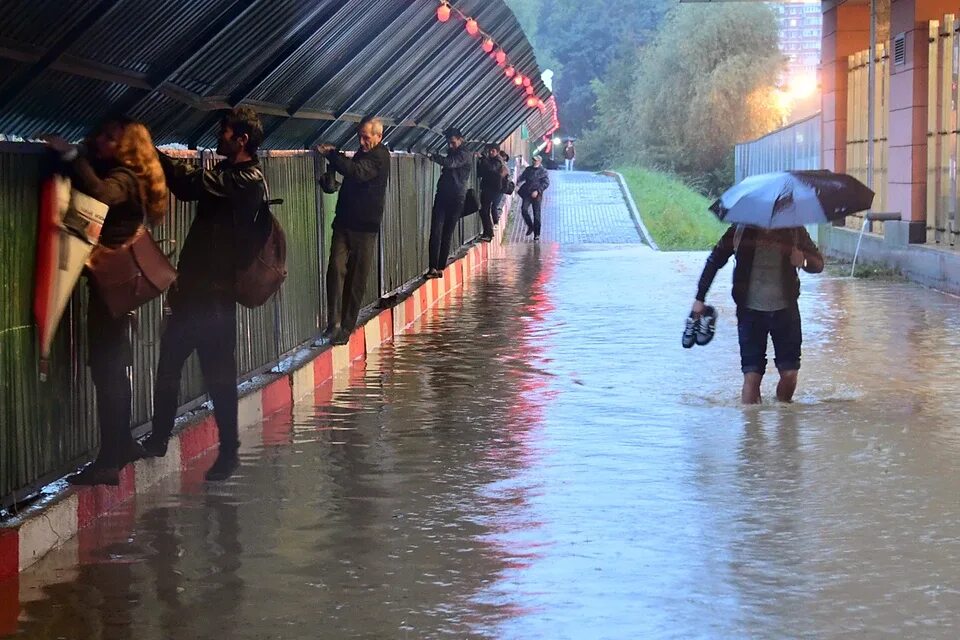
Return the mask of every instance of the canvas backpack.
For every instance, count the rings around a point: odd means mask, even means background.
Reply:
[[[238,303],[249,308],[255,308],[263,305],[280,289],[287,276],[286,261],[286,241],[284,232],[279,222],[271,211],[270,206],[282,204],[283,199],[271,200],[265,177],[264,182],[264,199],[252,221],[237,224],[238,263],[234,286],[235,299]]]

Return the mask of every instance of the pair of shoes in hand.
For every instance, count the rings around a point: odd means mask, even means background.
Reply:
[[[692,313],[687,317],[682,339],[682,346],[687,349],[691,348],[695,345],[704,346],[710,342],[714,336],[716,327],[717,313],[715,308],[711,306],[706,306],[703,313],[699,315]]]

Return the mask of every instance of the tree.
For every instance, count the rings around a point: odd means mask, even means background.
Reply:
[[[599,110],[595,125],[581,146],[585,156],[606,163],[636,163],[665,168],[686,176],[706,180],[708,190],[720,189],[729,178],[730,153],[737,142],[767,133],[781,124],[785,111],[775,86],[784,61],[778,47],[778,30],[774,14],[766,5],[737,4],[681,5],[670,11],[655,41],[638,52],[628,52],[611,66],[612,73],[596,88]]]
[[[555,72],[554,87],[563,133],[576,136],[588,127],[595,114],[594,82],[605,77],[608,66],[622,47],[635,47],[649,41],[673,0],[621,0],[614,2],[603,0],[507,0],[534,46],[541,67],[549,67]]]

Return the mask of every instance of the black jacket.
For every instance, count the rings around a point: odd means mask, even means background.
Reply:
[[[503,178],[507,173],[506,167],[503,161],[499,156],[495,158],[491,158],[487,156],[482,156],[478,162],[477,168],[481,192],[491,194],[498,194],[502,192],[503,184]]]
[[[110,247],[119,246],[131,238],[144,221],[144,209],[142,201],[142,192],[138,179],[130,170],[116,166],[97,166],[104,172],[99,176],[93,166],[85,157],[79,156],[69,164],[69,172],[74,188],[100,201],[109,206],[100,236],[100,243]]]
[[[179,255],[176,298],[204,299],[212,295],[221,297],[225,294],[232,296],[236,272],[236,222],[248,222],[258,213],[265,198],[265,181],[258,159],[234,165],[221,161],[210,170],[172,159],[158,152],[170,191],[181,201],[197,201],[197,211]]]
[[[521,185],[518,192],[522,198],[531,198],[530,194],[534,191],[539,191],[539,197],[542,198],[544,191],[548,188],[550,183],[548,171],[542,165],[538,168],[532,165],[525,168],[518,181]]]
[[[434,155],[431,159],[443,168],[437,185],[437,200],[456,205],[462,205],[465,198],[471,171],[472,155],[462,147],[449,151],[447,156]]]
[[[382,143],[367,152],[360,150],[351,158],[339,152],[328,154],[328,160],[337,172],[345,177],[340,188],[333,228],[353,231],[379,233],[384,211],[387,185],[390,175],[391,163],[390,152]]]
[[[753,227],[744,227],[739,243],[736,243],[737,226],[733,225],[727,230],[715,246],[707,260],[698,284],[696,300],[703,301],[717,273],[728,261],[731,256],[736,255],[736,264],[733,275],[733,298],[738,307],[742,306],[746,301],[759,230]],[[796,268],[790,264],[789,256],[794,246],[802,251],[806,259],[803,270],[809,273],[820,273],[824,267],[824,261],[820,252],[804,228],[773,230],[775,244],[779,245],[787,259],[783,261],[782,276],[785,295],[795,303],[800,294],[800,283]]]

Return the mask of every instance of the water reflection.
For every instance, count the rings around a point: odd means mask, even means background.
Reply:
[[[640,248],[526,246],[496,264],[442,313],[430,314],[420,334],[401,337],[342,380],[319,389],[313,401],[265,422],[262,444],[247,437],[242,476],[222,487],[204,487],[203,464],[84,533],[0,593],[20,595],[20,635],[31,638],[526,638],[955,637],[960,618],[960,507],[955,493],[960,447],[957,427],[960,331],[954,327],[955,300],[907,284],[814,278],[804,280],[805,354],[797,405],[741,408],[734,313],[719,284],[716,298],[722,316],[717,337],[708,348],[679,349],[679,330],[703,256],[651,253]]]

